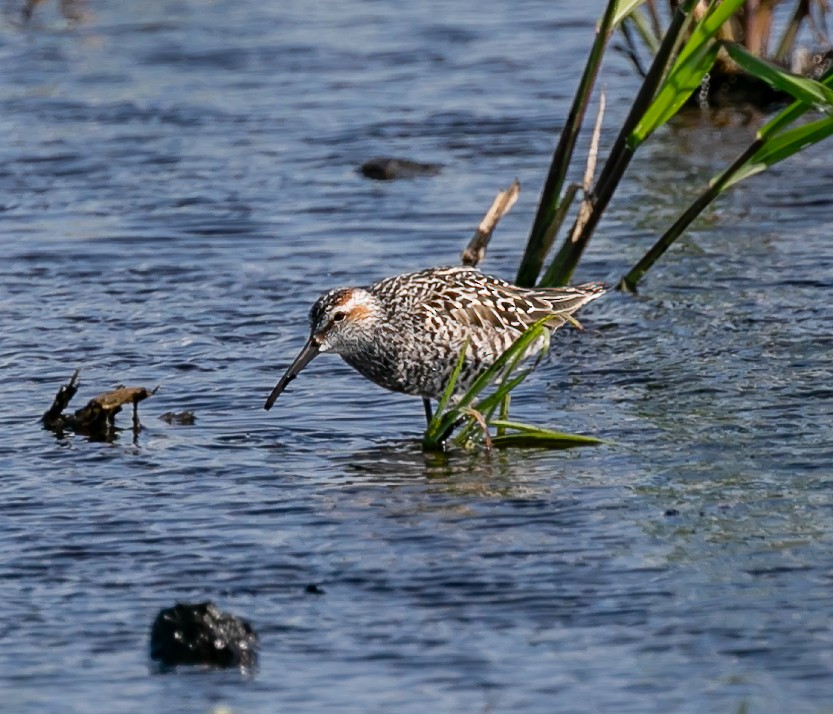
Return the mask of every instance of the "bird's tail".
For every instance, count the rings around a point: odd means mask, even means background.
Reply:
[[[584,305],[596,299],[605,293],[607,288],[603,283],[593,282],[575,286],[554,288],[540,288],[535,291],[535,296],[549,303],[553,313],[557,315],[570,315]]]

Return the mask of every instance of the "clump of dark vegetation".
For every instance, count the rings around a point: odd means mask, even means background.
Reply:
[[[119,432],[115,425],[115,418],[125,404],[133,404],[133,431],[136,436],[141,429],[138,414],[138,404],[156,393],[158,386],[151,389],[143,387],[127,387],[120,385],[115,389],[92,398],[85,406],[72,413],[64,413],[77,391],[79,384],[79,373],[77,369],[68,383],[61,386],[54,398],[52,404],[42,417],[44,427],[61,437],[68,431],[86,436],[95,441],[113,441]]]
[[[516,279],[519,286],[557,287],[568,283],[628,168],[635,153],[654,133],[693,101],[705,108],[718,102],[753,102],[762,107],[793,101],[759,129],[753,142],[722,172],[711,181],[641,259],[619,281],[617,288],[632,292],[654,264],[711,202],[737,183],[833,135],[833,75],[829,53],[814,54],[798,74],[785,68],[785,58],[793,52],[800,24],[812,19],[813,0],[799,0],[772,61],[763,58],[772,26],[773,2],[679,0],[671,3],[670,19],[664,32],[653,0],[609,0],[554,153]],[[528,335],[524,335],[499,359],[500,368],[485,372],[476,392],[452,404],[443,399],[423,438],[424,449],[442,448],[457,428],[456,444],[469,444],[560,447],[599,443],[586,437],[575,437],[508,420],[508,396],[529,371],[518,369]],[[604,94],[599,95],[597,116],[584,165],[583,183],[567,185],[577,143],[611,36],[620,27],[629,53],[644,79],[596,177],[600,130],[605,104]],[[654,57],[644,70],[633,36],[636,31]],[[555,249],[564,224],[572,213],[572,223]],[[484,392],[490,383],[499,385],[490,393]],[[488,427],[498,429],[494,437]]]
[[[190,604],[178,603],[173,607],[161,610],[153,622],[150,637],[150,657],[165,667],[173,667],[179,665],[203,665],[222,668],[234,667],[251,668],[257,664],[258,637],[248,622],[220,610],[211,602]]]
[[[831,65],[830,43],[825,28],[827,8],[823,0],[768,0],[764,2],[745,0],[719,29],[717,36],[719,40],[739,45],[752,54],[768,61],[784,70],[819,80]],[[791,101],[792,95],[744,68],[725,53],[720,53],[699,87],[690,97],[687,104],[693,107],[767,111]],[[680,0],[647,0],[626,17],[620,27],[623,42],[620,46],[643,77],[647,75],[642,58],[646,51],[654,54],[663,40],[663,15],[674,14]],[[707,12],[707,3],[700,3],[692,10],[698,19]],[[811,47],[798,46],[801,35],[809,36]]]
[[[812,63],[811,77],[796,74],[761,56],[763,31],[742,36],[756,47],[745,46],[731,29],[742,19],[746,27],[771,27],[771,11],[776,3],[748,3],[743,0],[712,1],[684,0],[673,4],[671,16],[664,33],[652,5],[635,0],[609,0],[562,132],[557,144],[516,280],[521,285],[557,286],[567,284],[637,150],[711,82],[711,72],[726,74],[719,68],[731,66],[793,101],[757,131],[756,139],[722,173],[718,174],[647,253],[620,280],[618,288],[633,291],[651,267],[713,200],[737,183],[833,135],[833,76],[824,57]],[[640,87],[596,178],[588,171],[583,186],[566,185],[566,179],[609,39],[618,27],[636,29],[654,54]],[[782,56],[793,48],[800,21],[809,16],[810,0],[801,0],[775,56]],[[547,261],[577,195],[584,195],[573,221],[547,266]]]

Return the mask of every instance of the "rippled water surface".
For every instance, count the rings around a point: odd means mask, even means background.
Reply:
[[[326,288],[454,261],[496,191],[519,176],[525,193],[498,230],[485,269],[512,277],[543,177],[599,12],[598,3],[282,2],[169,0],[123,3],[90,0],[79,22],[68,23],[49,1],[23,26],[16,3],[4,0],[0,21],[0,209],[3,403],[0,420],[0,678],[4,712],[207,712],[221,704],[237,712],[738,712],[823,712],[833,700],[833,388],[831,384],[833,258],[830,147],[750,182],[717,205],[650,274],[638,298],[611,294],[582,312],[586,330],[558,333],[551,357],[513,400],[514,415],[614,442],[596,450],[424,456],[416,445],[423,419],[419,400],[387,393],[363,381],[336,358],[317,359],[269,414],[260,405],[305,337],[307,307]],[[746,143],[755,128],[696,122],[662,131],[638,158],[575,279],[614,279],[635,261],[702,182]],[[250,620],[261,636],[261,666],[251,673],[192,670],[158,674],[148,661],[148,627],[160,607],[207,599]],[[77,405],[118,383],[161,387],[139,410],[145,427],[135,442],[128,427],[112,445],[45,433],[37,420],[75,368],[83,370]],[[391,183],[364,180],[355,167],[379,153],[445,164],[439,176]],[[612,55],[606,68],[609,143],[637,83],[624,59]],[[168,425],[159,415],[186,409],[197,414],[194,426]]]

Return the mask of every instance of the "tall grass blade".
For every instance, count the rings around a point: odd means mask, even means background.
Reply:
[[[689,57],[687,63],[673,70],[659,92],[656,99],[645,113],[629,138],[629,146],[634,149],[641,145],[655,130],[671,119],[688,100],[692,93],[700,87],[704,76],[712,67],[719,51],[719,44],[714,41],[701,46],[697,53]]]
[[[447,405],[452,397],[456,383],[465,360],[469,344],[468,337],[462,345],[459,356],[451,375],[448,383],[437,405],[436,412],[439,414],[445,411]]]
[[[798,0],[790,20],[779,43],[773,58],[777,62],[786,62],[791,55],[803,21],[810,16],[810,0]]]
[[[659,48],[659,39],[653,32],[649,21],[641,10],[636,10],[624,20],[623,26],[628,23],[632,24],[640,38],[651,53],[656,53]]]
[[[504,421],[508,420],[509,416],[509,408],[511,400],[511,394],[508,394],[500,404],[500,411],[499,420]],[[501,426],[497,426],[497,435],[501,436],[505,434],[505,428]]]
[[[762,127],[758,132],[759,137],[766,139],[780,133],[788,126],[796,121],[813,108],[811,105],[801,101],[796,101],[782,110]],[[819,81],[820,84],[829,89],[833,86],[833,70],[829,70]]]
[[[633,292],[645,274],[664,253],[679,237],[685,230],[720,193],[731,178],[762,145],[764,141],[759,138],[738,157],[732,165],[711,182],[709,186],[683,213],[640,260],[622,279],[616,289]]]

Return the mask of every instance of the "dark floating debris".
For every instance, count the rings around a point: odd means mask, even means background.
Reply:
[[[317,584],[308,584],[305,588],[305,593],[308,594],[321,595],[326,594],[326,591]]]
[[[189,411],[175,412],[168,411],[158,417],[169,424],[185,425],[189,426],[195,424],[196,418],[194,413]]]
[[[69,430],[97,441],[111,441],[116,437],[115,417],[124,405],[133,404],[133,428],[135,437],[142,428],[138,418],[138,403],[155,394],[159,387],[148,389],[144,387],[126,387],[119,385],[116,389],[99,395],[90,400],[85,406],[71,414],[65,414],[64,411],[77,392],[79,383],[79,371],[76,370],[68,383],[60,387],[50,408],[43,414],[42,421],[44,427],[60,435]]]
[[[87,0],[59,0],[58,4],[60,12],[67,21],[74,22],[79,22],[84,19],[86,14],[84,6]],[[25,22],[31,21],[36,6],[40,4],[43,0],[26,0],[21,12],[22,17]]]
[[[360,171],[365,176],[372,179],[385,181],[424,176],[434,176],[440,173],[443,164],[429,163],[422,163],[402,158],[382,157],[375,157],[362,164]]]
[[[173,607],[161,610],[155,619],[151,629],[150,642],[150,657],[164,666],[172,667],[178,665],[207,665],[215,667],[236,667],[247,668],[255,666],[257,658],[258,637],[248,622],[218,609],[214,603],[209,601],[201,603],[178,603]]]

